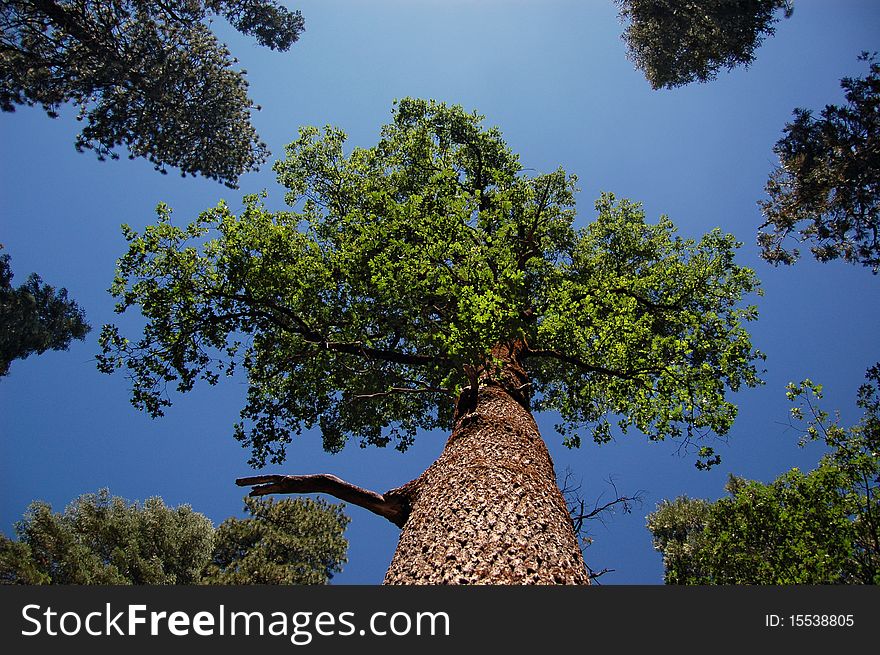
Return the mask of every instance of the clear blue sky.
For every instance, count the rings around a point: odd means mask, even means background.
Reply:
[[[857,418],[853,397],[867,366],[880,358],[880,278],[861,267],[804,260],[794,267],[775,269],[758,259],[755,237],[761,217],[756,205],[774,163],[772,147],[795,106],[815,108],[842,101],[839,78],[866,72],[856,57],[861,50],[880,50],[880,4],[872,0],[796,0],[795,12],[759,50],[753,67],[722,74],[714,83],[655,92],[626,59],[612,0],[304,0],[288,5],[303,10],[307,32],[288,54],[273,53],[231,33],[227,42],[248,71],[251,97],[263,107],[254,122],[276,157],[302,124],[334,124],[348,131],[351,145],[373,145],[396,97],[429,97],[476,109],[501,130],[526,167],[548,172],[560,165],[580,178],[579,222],[591,221],[594,200],[602,189],[643,203],[650,219],[666,213],[685,236],[696,237],[718,225],[743,241],[739,262],[757,270],[765,291],[752,332],[756,346],[767,354],[765,386],[736,395],[741,412],[727,442],[718,446],[724,464],[706,473],[694,469],[694,456],[679,456],[675,443],[654,444],[633,433],[601,447],[588,442],[578,451],[564,450],[549,418],[538,418],[559,473],[570,468],[586,499],[609,498],[611,475],[622,493],[645,490],[645,506],[591,528],[595,541],[585,554],[592,568],[616,570],[601,579],[604,584],[661,583],[663,568],[645,527],[645,515],[662,499],[682,495],[717,499],[730,472],[766,482],[790,467],[811,468],[821,453],[796,448],[797,433],[788,428],[784,384],[809,376],[827,386],[826,406],[841,408],[845,421]],[[70,350],[17,361],[0,384],[0,530],[9,535],[31,499],[44,499],[60,510],[76,496],[103,487],[131,500],[160,495],[170,504],[188,503],[216,522],[241,513],[243,492],[232,480],[248,473],[247,456],[230,434],[246,389],[241,378],[179,397],[164,419],[151,420],[130,407],[125,377],[98,374],[94,362],[100,325],[117,320],[107,289],[125,245],[118,226],[125,222],[138,229],[154,221],[156,203],[166,201],[182,224],[222,198],[239,208],[242,194],[267,189],[270,206],[282,207],[283,192],[267,166],[242,178],[236,191],[207,180],[156,174],[145,161],[99,162],[74,150],[75,110],[68,106],[54,122],[34,108],[0,116],[0,234],[19,284],[34,270],[48,283],[65,287],[84,308],[94,331]],[[407,454],[350,446],[337,456],[322,453],[317,435],[307,433],[290,447],[287,464],[266,470],[293,473],[328,472],[381,492],[418,476],[441,451],[446,434],[423,434]],[[394,551],[398,530],[387,521],[351,506],[349,563],[336,583],[379,584]]]

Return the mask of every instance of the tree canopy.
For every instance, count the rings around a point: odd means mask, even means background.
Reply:
[[[67,350],[72,340],[83,340],[91,328],[85,321],[84,312],[75,301],[69,299],[65,288],[57,289],[44,283],[39,275],[32,273],[24,284],[13,289],[12,282],[13,277],[9,254],[0,254],[0,377],[7,375],[12,361],[26,358],[32,354],[41,354],[49,350]]]
[[[799,250],[785,247],[788,240],[809,243],[811,252],[820,261],[839,259],[871,268],[875,274],[880,270],[880,66],[872,55],[865,53],[859,58],[869,63],[869,73],[863,77],[842,79],[841,84],[846,100],[846,105],[827,105],[816,118],[810,110],[799,108],[794,111],[794,120],[785,126],[784,137],[775,144],[774,151],[779,158],[779,164],[766,183],[767,199],[759,203],[766,219],[758,236],[763,258],[774,264],[790,264],[798,259]]]
[[[815,400],[821,397],[821,387],[809,381],[789,387],[788,397],[801,403],[792,409],[793,419],[808,422],[801,444],[819,439],[829,448],[815,469],[806,473],[794,468],[767,484],[732,476],[727,486],[729,496],[714,502],[684,497],[662,503],[647,519],[657,549],[663,553],[666,583],[675,584],[830,584],[849,583],[880,584],[880,399],[878,395],[879,367],[869,369],[868,382],[860,388],[858,404],[865,412],[860,422],[847,430],[816,405]]]
[[[0,584],[324,584],[341,569],[348,544],[342,535],[349,520],[342,513],[342,506],[309,500],[246,500],[247,519],[228,519],[215,530],[210,520],[186,505],[171,509],[157,496],[141,504],[129,502],[104,490],[77,498],[61,513],[53,512],[49,504],[37,501],[31,504],[22,520],[16,524],[17,541],[0,535]]]
[[[252,465],[283,461],[287,443],[304,429],[320,427],[325,449],[337,452],[352,435],[366,444],[408,446],[419,429],[450,428],[457,396],[495,363],[491,354],[497,345],[517,341],[536,410],[559,412],[559,430],[569,445],[577,445],[584,428],[598,441],[609,440],[614,422],[623,431],[633,427],[656,439],[726,433],[737,411],[725,392],[758,383],[755,351],[743,324],[757,317],[755,308],[740,301],[758,286],[753,272],[734,263],[736,240],[716,229],[697,241],[679,237],[668,218],[649,224],[640,205],[605,194],[596,202],[596,219],[581,229],[574,226],[575,178],[562,171],[528,176],[496,128],[483,128],[480,115],[428,100],[400,100],[377,145],[344,152],[345,133],[335,128],[304,128],[275,167],[291,210],[270,212],[256,195],[247,196],[239,217],[223,201],[184,228],[173,225],[169,207],[159,206],[159,221],[139,234],[125,227],[129,250],[120,260],[112,289],[119,313],[137,305],[148,321],[141,339],[129,340],[112,324],[102,329],[99,368],[107,373],[124,367],[132,379],[132,403],[156,417],[170,404],[169,386],[188,392],[200,377],[213,384],[242,365],[248,376],[248,398],[235,434],[252,452]],[[703,466],[718,460],[708,445],[701,450]]]
[[[169,509],[160,498],[150,498],[141,506],[110,495],[106,488],[96,494],[86,494],[76,499],[61,513],[55,513],[48,503],[36,501],[30,505],[23,519],[16,524],[17,542],[0,535],[0,580],[7,583],[42,584],[195,584],[212,553],[213,527],[209,519],[186,506]]]
[[[777,13],[782,8],[786,18],[792,15],[791,0],[615,0],[620,8],[620,18],[628,23],[622,37],[626,43],[628,56],[643,73],[654,89],[679,87],[695,81],[706,82],[715,79],[721,68],[731,70],[739,65],[748,66],[755,58],[754,53],[766,36],[772,36],[775,32],[774,24],[779,20]]]
[[[213,555],[201,581],[206,584],[327,584],[346,561],[347,541],[342,537],[349,520],[342,512],[343,505],[331,505],[322,500],[302,499],[264,499],[248,497],[245,501],[245,508],[250,517],[243,519],[229,518],[217,528]]]
[[[185,174],[200,174],[233,187],[240,174],[257,169],[269,154],[250,121],[251,103],[243,70],[234,70],[235,60],[210,29],[207,19],[215,14],[225,17],[237,31],[254,36],[260,44],[278,50],[287,50],[305,29],[301,13],[286,9],[273,0],[131,0],[97,3],[86,0],[14,0],[3,3],[0,15],[0,109],[13,112],[16,105],[41,105],[50,116],[56,116],[61,106],[71,102],[79,106],[79,117],[86,124],[76,140],[77,150],[94,150],[100,159],[118,157],[117,149],[125,145],[131,158],[145,157],[164,173],[169,165]]]

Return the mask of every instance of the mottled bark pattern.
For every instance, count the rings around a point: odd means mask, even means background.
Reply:
[[[401,532],[399,544],[385,578],[385,584],[589,584],[589,578],[564,498],[558,487],[552,461],[534,420],[511,379],[499,381],[496,374],[494,382],[483,375],[476,398],[463,398],[453,432],[440,458],[409,486],[411,512]]]

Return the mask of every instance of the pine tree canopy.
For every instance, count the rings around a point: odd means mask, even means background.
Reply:
[[[78,119],[86,123],[75,141],[77,150],[93,150],[100,159],[117,158],[119,146],[126,146],[130,158],[145,157],[164,173],[170,165],[185,174],[202,175],[233,187],[241,174],[257,169],[269,157],[266,145],[260,140],[249,118],[254,105],[248,97],[244,71],[233,68],[237,61],[211,30],[210,18],[220,14],[238,31],[255,37],[260,44],[276,50],[288,50],[305,28],[302,15],[271,0],[124,0],[97,3],[90,0],[14,0],[3,2],[0,16],[0,109],[13,112],[18,105],[39,105],[54,118],[65,103],[79,106]]]

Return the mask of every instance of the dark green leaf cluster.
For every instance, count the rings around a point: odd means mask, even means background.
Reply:
[[[66,288],[58,289],[44,283],[38,274],[31,274],[23,285],[13,288],[9,254],[0,254],[0,377],[7,375],[12,361],[16,359],[24,359],[34,353],[41,354],[48,350],[66,350],[74,339],[83,340],[91,328],[85,321],[84,313],[74,300],[68,300]]]
[[[0,582],[19,584],[194,584],[212,555],[213,527],[208,519],[187,506],[169,508],[158,498],[150,498],[141,506],[113,496],[105,489],[95,494],[81,496],[68,506],[63,513],[54,513],[47,503],[37,501],[31,504],[23,519],[16,524],[17,542],[0,535]]]
[[[779,156],[779,165],[769,178],[765,188],[768,198],[759,203],[766,219],[758,236],[763,258],[774,264],[792,264],[799,256],[798,249],[786,249],[785,242],[790,238],[811,244],[810,250],[819,262],[837,259],[870,267],[875,274],[880,270],[880,64],[864,52],[860,58],[869,62],[870,72],[862,78],[844,78],[841,83],[846,99],[845,106],[827,105],[817,118],[807,109],[795,109],[794,120],[784,128],[785,136],[776,143],[773,151]]]
[[[350,519],[343,514],[342,505],[331,505],[321,500],[301,499],[278,500],[245,498],[245,509],[251,517],[244,519],[229,518],[217,528],[213,557],[201,580],[205,584],[327,584],[346,561],[347,542],[342,535]]]
[[[237,31],[255,37],[260,45],[279,51],[286,51],[297,41],[304,30],[304,20],[300,11],[291,11],[273,0],[205,0],[203,9],[224,16]],[[192,12],[197,16],[199,2],[194,3],[190,0],[189,5],[193,7]]]
[[[482,117],[434,101],[400,100],[377,145],[344,152],[345,135],[336,128],[304,128],[275,168],[292,211],[268,212],[257,196],[248,196],[238,217],[223,202],[186,227],[173,226],[168,207],[159,207],[160,220],[140,234],[125,230],[129,245],[112,288],[120,312],[137,306],[148,321],[142,338],[131,342],[110,325],[102,333],[101,371],[126,368],[133,381],[133,404],[156,416],[169,404],[168,385],[187,392],[200,377],[211,383],[243,366],[250,386],[237,435],[252,451],[254,465],[283,460],[285,443],[305,429],[320,427],[326,450],[336,451],[353,435],[364,444],[408,446],[419,429],[450,428],[456,403],[463,389],[476,387],[497,364],[492,354],[500,344],[515,344],[516,358],[531,378],[525,389],[538,410],[559,412],[568,444],[578,443],[577,429],[590,424],[598,441],[610,438],[611,422],[638,428],[656,439],[727,432],[736,410],[725,398],[727,390],[758,383],[754,352],[743,324],[755,318],[755,308],[741,306],[742,296],[757,289],[754,273],[734,263],[735,239],[716,230],[696,242],[678,237],[667,218],[649,225],[639,205],[606,194],[598,201],[596,221],[581,230],[574,227],[575,178],[561,171],[528,176],[496,130],[482,127]]]
[[[620,19],[629,22],[622,36],[627,45],[628,56],[638,69],[642,70],[654,89],[679,87],[695,81],[706,82],[714,79],[722,68],[730,70],[738,66],[748,66],[754,59],[754,53],[766,36],[772,36],[775,31],[774,25],[778,20],[777,11],[783,8],[786,19],[792,14],[791,0],[615,0],[620,8]]]
[[[150,498],[141,505],[113,496],[106,490],[80,496],[61,513],[55,513],[45,502],[34,502],[16,526],[17,541],[0,535],[0,584],[325,584],[345,561],[347,542],[342,535],[349,521],[342,513],[342,506],[302,499],[260,500],[246,499],[247,519],[229,519],[215,530],[208,518],[186,506],[168,508],[159,497]]]
[[[868,374],[869,382],[860,388],[859,404],[866,412],[858,424],[846,430],[815,405],[812,396],[821,397],[821,388],[808,380],[799,385],[790,385],[788,396],[803,403],[792,409],[794,419],[808,421],[802,442],[820,440],[830,449],[815,470],[805,473],[793,468],[768,484],[732,477],[727,488],[730,495],[713,503],[684,497],[664,502],[647,519],[657,549],[663,553],[666,582],[672,584],[799,584],[880,583],[880,397],[878,392],[880,368],[874,367]]]
[[[0,109],[13,112],[16,105],[41,105],[53,118],[63,104],[73,102],[85,124],[75,143],[78,150],[94,150],[100,159],[118,158],[117,148],[127,147],[130,158],[145,157],[164,173],[167,166],[179,169],[183,175],[202,175],[233,187],[240,174],[257,169],[269,154],[250,121],[251,104],[243,71],[234,70],[235,60],[210,30],[206,20],[215,12],[226,16],[237,30],[253,35],[264,45],[286,51],[303,30],[302,16],[268,0],[128,0],[99,3],[83,0],[15,0],[3,3],[0,15]]]

